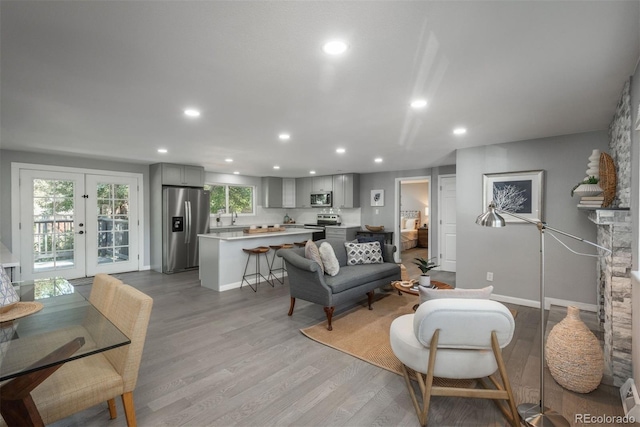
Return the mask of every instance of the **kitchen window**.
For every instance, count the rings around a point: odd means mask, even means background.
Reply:
[[[250,186],[219,184],[205,184],[204,189],[210,191],[210,211],[211,215],[236,213],[239,215],[255,215],[255,186]]]

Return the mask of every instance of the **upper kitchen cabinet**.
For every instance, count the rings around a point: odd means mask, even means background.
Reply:
[[[310,208],[310,194],[312,191],[312,177],[305,177],[303,178],[296,178],[295,183],[296,205],[300,208]]]
[[[282,202],[282,207],[287,208],[296,208],[296,179],[292,178],[282,178],[282,189],[283,193]]]
[[[203,187],[205,179],[205,172],[203,167],[197,166],[184,165],[165,163],[161,163],[159,168],[161,176],[162,185],[186,186],[193,187]]]
[[[283,208],[283,179],[278,177],[263,177],[262,180],[263,208]]]
[[[331,175],[326,176],[318,176],[312,177],[312,192],[322,192],[333,191],[333,179]]]
[[[360,207],[360,174],[342,174],[333,176],[333,208],[355,208]]]

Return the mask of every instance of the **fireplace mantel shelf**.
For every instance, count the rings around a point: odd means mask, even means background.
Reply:
[[[599,208],[601,209],[588,210],[588,218],[594,223],[598,225],[627,224],[631,225],[631,212],[629,208]]]

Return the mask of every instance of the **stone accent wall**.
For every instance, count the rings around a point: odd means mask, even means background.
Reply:
[[[598,294],[599,316],[604,328],[604,344],[605,378],[612,378],[613,385],[620,387],[632,374],[632,359],[631,350],[632,338],[631,269],[631,253],[632,231],[631,214],[629,210],[596,210],[589,213],[589,219],[598,224],[597,231],[598,244],[613,251],[612,254],[601,258],[598,267]]]
[[[612,121],[609,126],[609,131],[610,143],[609,141],[610,154],[615,164],[617,175],[617,181],[616,198],[613,203],[613,207],[617,207],[626,208],[630,207],[631,183],[631,107],[630,78],[625,84]]]

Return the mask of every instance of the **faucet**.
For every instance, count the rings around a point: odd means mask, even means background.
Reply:
[[[234,225],[237,219],[237,212],[231,211],[231,225]]]

